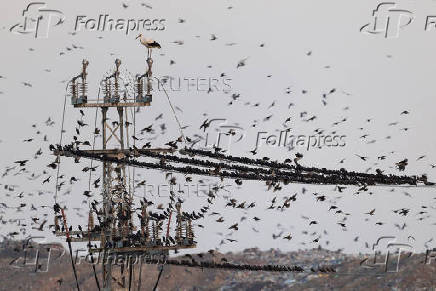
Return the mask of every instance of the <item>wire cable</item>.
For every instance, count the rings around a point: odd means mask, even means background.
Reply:
[[[160,268],[159,274],[156,282],[153,288],[153,291],[157,291],[156,290],[158,286],[159,281],[161,277],[163,271],[163,267],[165,266],[161,265]]]
[[[66,108],[66,101],[68,93],[67,92],[69,83],[72,81],[70,80],[67,84],[65,90],[65,94],[63,108],[62,120],[61,127],[60,137],[59,146],[62,146],[63,134],[64,128],[64,124]],[[55,204],[57,204],[58,185],[60,169],[60,156],[57,156],[57,172],[56,179],[55,192],[54,196]]]
[[[158,83],[162,85],[162,88],[166,96],[173,113],[173,115],[177,123],[181,134],[185,143],[186,146],[187,142],[187,141],[183,132],[183,130],[180,122],[178,118],[176,113],[169,96],[162,83],[159,79],[160,78],[154,77],[158,82]]]

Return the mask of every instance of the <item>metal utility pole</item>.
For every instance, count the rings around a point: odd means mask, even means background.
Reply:
[[[134,209],[133,204],[133,187],[130,182],[135,178],[129,176],[129,170],[124,163],[103,161],[102,178],[102,208],[96,211],[90,208],[88,223],[88,231],[69,231],[71,241],[76,241],[88,242],[88,251],[92,254],[102,255],[102,290],[119,290],[118,285],[122,285],[123,290],[131,286],[133,268],[132,257],[162,256],[166,258],[171,250],[195,247],[194,237],[189,219],[182,219],[180,204],[176,205],[178,216],[175,227],[176,231],[175,240],[171,238],[169,233],[171,214],[168,218],[168,227],[165,238],[160,236],[163,221],[150,217],[146,203],[141,206],[141,223],[139,227],[135,226],[133,220]],[[121,61],[116,59],[114,72],[102,80],[103,100],[98,99],[90,100],[87,95],[87,68],[90,62],[83,60],[82,64],[82,72],[71,80],[71,103],[76,108],[96,108],[101,110],[100,130],[102,139],[101,149],[85,150],[91,154],[102,154],[109,157],[121,159],[126,156],[135,154],[135,146],[130,147],[129,126],[135,123],[135,119],[129,122],[127,113],[130,108],[133,112],[138,107],[150,106],[152,99],[152,65],[153,61],[150,56],[147,60],[148,69],[146,73],[135,77],[135,96],[128,96],[127,91],[120,88],[124,83],[120,74]],[[120,265],[121,269],[120,275],[121,283],[114,287],[112,283],[114,276],[113,267],[119,265],[116,259],[120,254],[125,259]],[[55,217],[56,235],[64,236],[68,233],[59,229],[59,217]],[[170,149],[149,149],[150,151],[161,152],[173,151]],[[114,113],[116,108],[117,117],[111,116],[112,123],[108,122],[110,113]],[[100,223],[94,226],[94,212]],[[129,284],[125,284],[127,270],[129,270]],[[92,245],[90,241],[99,241],[101,246]],[[189,233],[184,234],[180,231],[185,228],[189,229]],[[66,155],[61,151],[57,151],[55,155]]]

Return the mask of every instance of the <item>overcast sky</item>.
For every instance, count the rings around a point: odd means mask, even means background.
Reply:
[[[51,143],[58,143],[66,82],[80,72],[82,58],[89,61],[89,98],[96,98],[101,77],[114,68],[114,59],[120,58],[125,76],[145,72],[146,49],[134,38],[140,33],[159,42],[163,49],[153,52],[155,77],[171,76],[182,82],[179,90],[169,90],[171,101],[178,107],[177,114],[188,136],[205,135],[199,127],[206,118],[226,119],[226,125],[240,126],[243,138],[226,149],[233,155],[250,156],[260,131],[264,137],[285,129],[284,120],[292,118],[287,125],[293,134],[309,136],[317,129],[345,136],[343,147],[293,148],[261,145],[257,155],[283,160],[299,152],[304,154],[301,164],[329,168],[345,167],[352,170],[374,172],[376,168],[398,174],[395,163],[406,158],[410,159],[405,174],[428,174],[430,180],[436,180],[435,156],[434,114],[436,102],[433,64],[434,60],[436,30],[426,26],[427,16],[436,15],[436,3],[432,1],[399,1],[390,11],[381,12],[379,19],[391,14],[389,34],[372,33],[373,11],[382,2],[333,0],[327,1],[262,1],[258,0],[220,1],[46,1],[43,21],[50,15],[47,31],[42,24],[37,38],[33,32],[22,33],[23,11],[31,1],[8,1],[0,3],[0,33],[2,40],[0,94],[3,109],[0,115],[2,167],[11,166],[15,160],[30,159],[40,147],[45,154],[29,166],[29,174],[4,177],[0,183],[20,185],[14,192],[3,190],[4,202],[13,207],[24,201],[29,204],[53,206],[54,176],[49,184],[41,184],[53,171],[32,182],[26,178],[33,172],[40,174],[53,159],[43,138],[46,133]],[[434,189],[371,187],[369,192],[355,195],[356,187],[349,187],[341,194],[332,186],[286,185],[281,192],[268,192],[263,182],[245,182],[240,188],[231,180],[225,180],[230,192],[220,192],[239,201],[255,202],[257,207],[246,211],[224,208],[227,201],[223,196],[210,208],[225,217],[225,223],[214,222],[220,216],[209,216],[199,223],[206,227],[196,229],[199,252],[217,247],[224,251],[255,247],[291,250],[321,246],[333,249],[343,248],[348,252],[367,252],[365,241],[371,245],[382,235],[396,235],[399,241],[408,241],[408,236],[414,236],[413,246],[419,251],[436,233]],[[159,147],[179,136],[177,124],[163,92],[155,89],[152,105],[136,115],[136,128],[140,129],[151,124],[160,133],[160,124],[166,123],[165,135],[157,134],[152,146]],[[86,225],[87,204],[82,193],[88,186],[87,174],[80,171],[87,161],[77,165],[63,158],[61,171],[68,181],[72,173],[82,179],[72,187],[68,184],[62,190],[60,202],[69,206],[70,223]],[[98,20],[100,14],[121,22],[158,19],[159,27],[157,31],[93,30],[78,21]],[[64,143],[71,140],[79,113],[67,101]],[[187,86],[184,78],[218,80],[218,89],[210,93]],[[266,209],[275,195],[279,200],[298,192],[297,201],[284,212]],[[33,214],[26,206],[22,212],[2,209],[4,218],[28,218],[47,213],[51,224],[52,210],[45,208]],[[165,183],[162,173],[136,169],[151,184]],[[207,198],[190,195],[184,204],[186,210],[198,210]],[[344,217],[327,210],[334,203],[348,215],[344,231],[337,223]],[[231,234],[228,227],[243,216],[247,217],[240,225],[240,231]],[[295,237],[291,241],[271,238],[282,231]],[[400,216],[392,211],[403,207],[412,209],[407,217]],[[94,124],[95,110],[85,111],[87,124]],[[329,201],[317,203],[313,192],[326,195]],[[219,245],[225,235],[238,241]],[[16,226],[4,225],[0,229],[4,235]],[[43,124],[49,117],[56,122],[52,128]],[[240,94],[238,100],[229,105],[232,94]],[[302,215],[319,222],[313,227]],[[374,217],[363,214],[376,207]],[[55,26],[58,16],[65,18],[63,23]],[[220,183],[219,179],[207,179],[206,183]],[[394,224],[408,225],[402,232]],[[101,165],[92,178],[97,179],[101,172]],[[370,157],[363,161],[354,154]],[[22,141],[28,138],[35,138],[30,144]],[[311,243],[319,235],[321,243]],[[315,121],[302,121],[316,115]],[[426,210],[431,217],[417,213]],[[253,220],[254,215],[262,219],[258,223]],[[245,58],[245,66],[236,67]],[[74,211],[72,207],[82,207],[82,211]],[[164,118],[154,121],[161,112]],[[382,155],[388,156],[385,160],[377,160]],[[16,197],[22,190],[24,198]],[[208,132],[213,135],[215,124]],[[38,196],[38,189],[46,193]],[[71,188],[71,194],[62,194]],[[332,126],[345,118],[345,122]],[[401,114],[405,109],[411,114]]]

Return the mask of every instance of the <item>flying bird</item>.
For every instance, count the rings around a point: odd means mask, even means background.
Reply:
[[[237,65],[237,68],[244,66],[245,66],[245,63],[248,58],[249,57],[245,58],[239,61]]]
[[[397,163],[394,164],[397,166],[397,167],[399,171],[404,171],[406,166],[408,165],[408,160],[407,158]]]

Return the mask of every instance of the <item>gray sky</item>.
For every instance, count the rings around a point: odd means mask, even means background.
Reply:
[[[41,146],[45,155],[32,163],[32,170],[40,173],[53,158],[48,155],[48,146],[30,125],[34,124],[56,144],[59,137],[66,81],[80,72],[82,58],[89,60],[89,96],[97,96],[99,79],[113,68],[115,58],[122,59],[122,69],[134,74],[144,72],[146,51],[135,39],[138,32],[80,30],[73,34],[77,16],[97,19],[101,13],[115,19],[164,19],[165,30],[141,33],[158,41],[163,46],[159,52],[154,51],[154,75],[159,77],[167,75],[177,78],[219,78],[222,72],[229,78],[230,94],[219,90],[209,94],[182,86],[180,91],[169,91],[172,102],[184,111],[177,113],[183,125],[188,125],[185,135],[203,134],[199,127],[205,118],[224,118],[230,124],[244,128],[244,138],[230,147],[230,154],[249,156],[256,143],[257,134],[261,131],[272,134],[284,129],[283,121],[292,116],[289,126],[293,134],[312,135],[317,128],[347,136],[345,147],[313,149],[298,148],[290,151],[285,147],[261,146],[257,155],[283,160],[299,152],[304,153],[303,164],[331,168],[345,167],[353,170],[374,172],[377,167],[389,173],[398,173],[393,164],[407,157],[409,161],[405,174],[428,174],[430,180],[436,180],[435,170],[429,164],[436,164],[435,148],[436,136],[432,134],[435,104],[432,64],[436,30],[425,30],[427,16],[436,14],[436,2],[430,1],[397,1],[398,8],[412,12],[413,21],[400,29],[398,37],[386,38],[382,35],[360,32],[361,27],[373,21],[372,12],[380,2],[376,1],[232,1],[163,1],[147,2],[153,9],[142,6],[140,1],[125,1],[127,8],[117,1],[46,1],[47,8],[61,11],[65,17],[64,23],[49,28],[47,37],[35,38],[32,33],[22,34],[10,32],[12,26],[23,21],[22,11],[31,2],[21,1],[2,1],[0,5],[0,33],[2,40],[0,95],[4,110],[0,116],[2,167],[10,166],[14,161],[31,157]],[[392,192],[390,187],[372,187],[372,193],[353,194],[357,189],[351,186],[341,194],[334,190],[334,186],[287,185],[281,192],[266,192],[264,182],[245,182],[239,190],[233,181],[225,181],[232,193],[222,193],[241,201],[256,202],[257,207],[246,211],[224,208],[227,201],[221,197],[210,210],[222,213],[226,221],[221,224],[214,222],[219,216],[211,216],[201,222],[206,228],[197,230],[198,249],[202,251],[217,247],[222,237],[216,233],[229,234],[228,227],[245,215],[247,220],[240,222],[240,230],[230,236],[239,242],[223,244],[220,249],[225,251],[257,246],[264,249],[272,247],[287,250],[318,246],[312,240],[321,234],[321,245],[332,249],[343,248],[349,252],[367,251],[365,242],[372,244],[381,235],[394,235],[404,242],[410,234],[417,239],[412,244],[420,251],[435,234],[435,211],[431,208],[425,209],[431,217],[419,221],[421,205],[434,206],[434,189],[397,188]],[[16,205],[23,201],[37,205],[53,205],[54,176],[50,185],[41,185],[42,179],[27,181],[28,174],[3,178],[0,183],[20,185],[15,192],[3,192],[5,204]],[[165,135],[157,137],[152,144],[157,147],[180,136],[164,92],[155,92],[152,107],[143,109],[137,117],[137,129],[153,124],[156,129],[164,120],[154,121],[155,117],[163,113],[167,129]],[[82,194],[87,187],[87,176],[80,171],[86,162],[79,166],[63,159],[61,172],[70,177],[73,172],[82,178],[61,201],[75,207],[85,207]],[[297,192],[297,202],[284,212],[266,210],[274,196],[279,200]],[[69,142],[79,113],[67,102],[65,128],[68,132],[64,138]],[[342,230],[336,223],[343,217],[327,211],[333,200],[348,214],[347,231]],[[207,198],[193,195],[184,203],[187,209],[198,210]],[[164,183],[163,174],[137,169],[152,184]],[[87,211],[78,212],[85,216],[81,218],[71,209],[68,214],[73,224],[86,224]],[[28,217],[27,207],[22,213],[6,210],[4,217],[17,218]],[[271,239],[282,230],[284,235],[292,232],[294,240]],[[329,202],[315,202],[314,191],[329,196]],[[313,122],[302,122],[300,112],[318,116]],[[412,209],[405,218],[391,211],[403,207]],[[86,111],[87,123],[93,124],[95,111]],[[309,227],[302,215],[318,221],[318,225]],[[57,123],[48,129],[43,123],[49,116]],[[327,105],[322,104],[322,95],[334,88],[335,92],[327,96]],[[233,93],[240,94],[239,100],[228,106]],[[404,231],[399,231],[393,224],[408,224]],[[4,224],[0,233],[5,234],[12,228]],[[361,161],[355,154],[370,157],[367,162]],[[238,61],[246,58],[245,66],[237,68]],[[373,217],[363,214],[374,208],[376,212]],[[23,143],[24,138],[35,137],[33,143]],[[336,126],[331,125],[344,118],[348,120]],[[388,157],[382,161],[376,160],[381,154]],[[254,215],[261,218],[260,222],[253,222]],[[25,198],[15,197],[24,190]],[[53,214],[48,209],[41,209],[42,213]],[[411,114],[399,115],[403,110],[408,110]],[[29,82],[33,87],[25,87],[22,82]],[[300,192],[303,186],[308,190],[304,195]],[[272,113],[270,121],[261,122]],[[381,227],[374,224],[379,221],[385,222]],[[101,171],[100,167],[93,178],[97,178]],[[405,15],[399,25],[408,21]],[[260,120],[254,129],[253,120]],[[211,41],[211,34],[216,35],[216,40]],[[306,229],[310,235],[300,234]],[[46,192],[38,196],[37,190]]]

